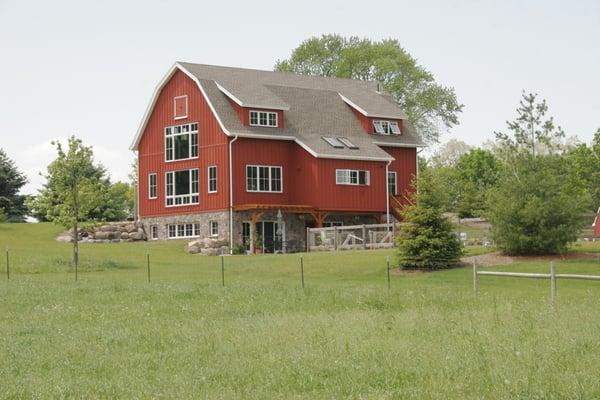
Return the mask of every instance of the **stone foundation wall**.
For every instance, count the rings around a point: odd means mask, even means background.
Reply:
[[[229,240],[229,213],[226,211],[211,212],[192,214],[176,215],[144,218],[140,219],[148,238],[148,240],[152,240],[151,233],[151,226],[157,226],[158,232],[158,240],[168,240],[168,225],[175,224],[199,224],[200,232],[198,236],[200,238],[214,237],[210,233],[210,221],[218,221],[218,234],[216,238],[220,240]],[[191,240],[194,238],[185,238],[185,240]]]

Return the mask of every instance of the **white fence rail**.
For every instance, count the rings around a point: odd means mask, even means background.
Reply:
[[[552,260],[550,267],[550,273],[529,273],[513,272],[491,271],[479,271],[475,262],[473,262],[473,289],[476,296],[479,294],[479,276],[486,276],[511,277],[519,278],[542,279],[550,279],[551,303],[555,306],[557,295],[557,288],[556,283],[557,279],[565,279],[588,280],[600,281],[600,276],[592,275],[566,274],[556,274],[556,263]]]
[[[322,228],[307,228],[307,251],[324,251],[341,250],[364,249],[388,248],[394,246],[394,224],[365,224],[363,225],[337,226]]]

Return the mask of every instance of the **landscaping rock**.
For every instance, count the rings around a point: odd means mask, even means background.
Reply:
[[[117,222],[115,223],[106,224],[95,228],[87,228],[79,230],[79,241],[89,243],[102,243],[146,240],[146,236],[142,226],[140,223],[125,222]],[[63,242],[72,242],[72,229],[61,233],[56,240]]]

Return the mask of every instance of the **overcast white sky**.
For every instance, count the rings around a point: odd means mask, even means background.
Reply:
[[[0,0],[0,145],[30,178],[25,193],[34,193],[43,181],[38,175],[55,156],[50,140],[74,134],[95,147],[96,158],[106,166],[115,180],[126,180],[133,155],[128,149],[155,86],[175,60],[264,69],[271,69],[277,59],[285,58],[303,39],[324,33],[335,33],[380,39],[390,37],[399,39],[403,46],[442,83],[454,87],[459,99],[465,106],[460,125],[442,139],[456,138],[479,145],[512,118],[523,89],[537,92],[548,101],[551,113],[568,134],[589,141],[600,123],[600,1],[415,1],[262,1],[60,1],[22,1]]]

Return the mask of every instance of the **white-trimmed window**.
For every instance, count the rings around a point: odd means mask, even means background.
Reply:
[[[247,192],[271,192],[282,193],[282,167],[277,166],[248,165],[246,174],[247,182]]]
[[[340,169],[336,169],[336,185],[370,185],[370,171],[366,170],[358,170]]]
[[[326,221],[324,222],[323,223],[323,227],[327,228],[328,227],[339,227],[343,226],[343,222],[341,221]]]
[[[397,173],[393,171],[389,171],[388,174],[388,191],[390,195],[396,195],[398,194],[397,185]]]
[[[157,240],[158,238],[158,227],[157,225],[153,225],[150,227],[151,233],[151,239],[153,240]]]
[[[208,169],[208,193],[216,193],[217,191],[217,166],[209,166]]]
[[[373,125],[375,133],[385,135],[400,135],[401,133],[399,126],[397,121],[378,120],[374,120]]]
[[[192,169],[188,170],[185,170],[166,172],[165,176],[166,186],[166,206],[179,206],[199,203],[199,184],[198,180],[199,174],[199,169]]]
[[[255,126],[278,127],[278,117],[277,112],[260,111],[254,110],[249,110],[250,118],[250,125]]]
[[[198,123],[191,123],[182,125],[166,127],[165,130],[165,161],[185,160],[188,159],[198,158]]]
[[[168,239],[191,238],[200,236],[200,225],[197,223],[189,223],[185,224],[171,224],[167,226]]]
[[[156,199],[157,197],[157,174],[155,173],[150,173],[148,176],[148,195],[149,199]]]
[[[218,236],[219,232],[218,222],[216,221],[210,221],[209,224],[209,228],[210,236]]]
[[[174,118],[175,120],[180,119],[187,118],[188,114],[188,98],[187,94],[182,96],[178,96],[174,97]]]

